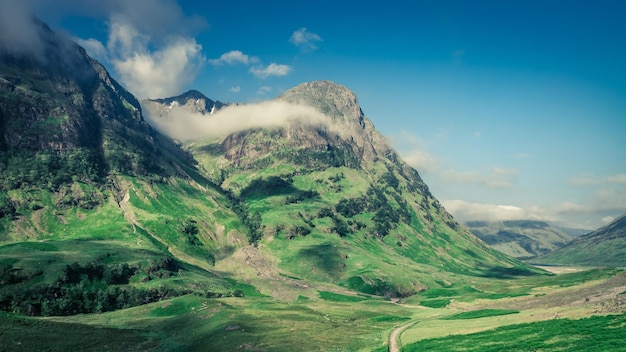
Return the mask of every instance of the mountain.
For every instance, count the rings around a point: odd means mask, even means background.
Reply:
[[[565,264],[572,265],[603,266],[622,267],[626,266],[626,215],[622,215],[607,225],[580,237],[576,238],[565,246],[545,256],[539,257],[534,261],[546,264]]]
[[[155,112],[161,118],[174,108],[182,108],[190,112],[199,113],[203,115],[208,114],[212,114],[228,105],[218,101],[214,101],[208,98],[200,92],[196,90],[190,90],[178,96],[174,97],[159,99],[151,99],[157,104],[148,104],[149,107],[155,106],[156,107],[162,107],[162,110]]]
[[[211,180],[235,198],[240,199],[259,226],[259,231],[250,238],[257,247],[254,252],[264,260],[248,261],[248,277],[255,286],[273,291],[267,284],[267,278],[278,281],[283,277],[293,277],[310,282],[329,282],[363,293],[394,297],[407,297],[430,288],[441,287],[442,279],[452,273],[472,276],[511,275],[530,271],[528,267],[490,248],[453,219],[430,192],[416,170],[404,163],[361,110],[354,93],[344,86],[328,81],[315,81],[302,84],[289,90],[274,100],[275,104],[283,104],[280,111],[297,111],[296,117],[279,119],[283,124],[243,129],[219,136],[188,140],[183,145],[195,158]],[[165,109],[165,104],[157,101],[142,102],[147,109],[155,111]],[[236,265],[230,257],[216,263],[216,268],[231,268]],[[248,106],[245,113],[262,115],[266,105],[261,104],[256,108]],[[207,119],[219,119],[234,108],[228,107]],[[283,296],[298,295],[297,291],[284,290],[273,294]],[[302,107],[313,108],[313,112],[302,114]],[[167,118],[177,115],[173,112]]]
[[[107,311],[146,303],[195,291],[221,295],[233,293],[233,284],[208,271],[217,258],[227,255],[240,243],[247,243],[245,226],[233,208],[233,201],[201,175],[193,158],[167,137],[160,134],[145,121],[138,100],[113,79],[101,64],[89,57],[81,47],[53,31],[40,21],[33,20],[32,27],[41,42],[41,56],[0,50],[0,310],[32,315],[66,315]],[[193,281],[177,282],[169,278],[185,273]]]
[[[567,244],[572,239],[569,235],[560,229],[541,221],[525,220],[511,220],[499,222],[469,221],[465,224],[471,232],[493,248],[506,254],[519,259],[527,259],[549,253]]]

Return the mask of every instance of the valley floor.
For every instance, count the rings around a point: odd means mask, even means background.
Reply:
[[[558,275],[501,280],[497,283],[507,296],[495,299],[474,299],[459,295],[443,308],[427,308],[410,301],[397,303],[360,295],[355,296],[303,288],[301,295],[293,300],[283,300],[264,295],[210,299],[189,295],[127,309],[101,314],[87,314],[64,317],[29,318],[6,314],[0,315],[0,351],[20,350],[25,351],[62,351],[70,349],[89,351],[121,350],[132,351],[246,351],[406,351],[469,350],[473,351],[542,349],[548,351],[589,349],[585,341],[591,335],[601,336],[603,340],[598,350],[619,351],[612,344],[625,338],[626,272],[605,268]],[[579,326],[579,334],[570,333]]]

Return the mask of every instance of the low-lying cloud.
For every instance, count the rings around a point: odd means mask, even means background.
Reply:
[[[212,115],[204,115],[187,110],[183,107],[174,107],[169,110],[169,117],[158,116],[149,104],[144,106],[147,120],[160,131],[173,138],[183,141],[221,137],[236,132],[254,128],[273,128],[285,126],[296,121],[311,125],[324,125],[329,122],[328,118],[311,106],[297,105],[282,101],[268,101],[259,103],[243,105],[233,105],[222,108]]]
[[[512,205],[487,204],[483,203],[477,203],[461,200],[441,200],[442,203],[448,212],[452,214],[457,221],[464,222],[476,220],[494,222],[509,220],[529,220],[552,221],[558,221],[557,217],[550,215],[544,210],[538,207],[534,207],[524,208]]]

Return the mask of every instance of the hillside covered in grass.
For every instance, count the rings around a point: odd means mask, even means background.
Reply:
[[[613,220],[612,222],[605,226],[575,239],[562,248],[543,257],[537,258],[536,262],[550,264],[573,265],[598,266],[626,267],[626,214]]]

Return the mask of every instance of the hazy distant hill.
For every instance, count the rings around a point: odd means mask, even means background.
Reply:
[[[514,257],[521,259],[527,259],[548,253],[567,244],[572,239],[569,235],[560,229],[541,221],[525,220],[510,220],[512,221],[495,222],[473,221],[466,223],[471,232],[484,241],[493,248]]]
[[[554,264],[568,264],[598,266],[626,267],[626,215],[623,215],[607,225],[594,231],[575,239],[562,248],[547,255],[534,260],[539,263]]]

